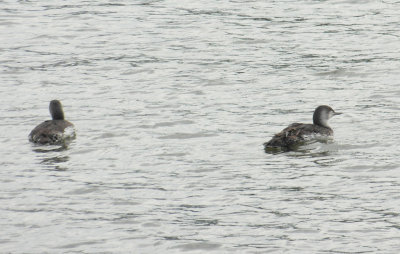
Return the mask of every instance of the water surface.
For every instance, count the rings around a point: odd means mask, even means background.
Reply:
[[[398,136],[400,83],[399,18],[400,4],[394,1],[216,1],[144,1],[4,1],[0,7],[0,94],[1,165],[0,178],[0,250],[5,253],[352,253],[397,253],[400,247],[400,181]],[[336,134],[334,143],[317,143],[294,152],[275,154],[265,154],[261,144],[292,122],[311,122],[314,107],[324,103],[343,113],[329,121]],[[67,119],[75,124],[78,138],[67,148],[36,146],[28,142],[28,133],[39,123],[49,118],[48,104],[51,99],[61,99]]]

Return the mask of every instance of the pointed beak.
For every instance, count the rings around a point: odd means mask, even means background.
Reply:
[[[343,113],[339,112],[334,112],[334,115],[341,115]]]

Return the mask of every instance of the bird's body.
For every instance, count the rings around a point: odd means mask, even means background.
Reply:
[[[333,136],[333,131],[327,124],[327,120],[334,115],[339,115],[333,109],[328,106],[320,106],[316,108],[313,117],[313,124],[294,123],[289,126],[273,136],[273,138],[264,144],[265,150],[277,148],[285,150],[289,150],[293,147],[300,144],[306,140],[310,137],[311,138],[316,135],[321,136]]]
[[[42,144],[56,144],[62,141],[64,136],[64,132],[66,128],[71,127],[73,129],[74,125],[68,121],[64,120],[48,120],[44,122],[35,127],[31,132],[29,136],[29,140],[32,142]]]
[[[40,144],[59,144],[63,142],[67,139],[71,139],[75,137],[74,125],[71,122],[64,120],[64,115],[61,104],[58,100],[54,100],[50,102],[50,112],[52,116],[52,120],[45,121],[34,128],[29,135],[29,141]],[[65,131],[69,129],[71,131]],[[67,133],[69,135],[64,135]]]

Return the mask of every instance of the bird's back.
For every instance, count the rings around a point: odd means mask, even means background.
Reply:
[[[49,120],[40,124],[33,129],[29,135],[29,139],[31,142],[43,144],[56,144],[60,142],[63,138],[64,130],[69,127],[73,127],[73,124],[65,120]]]
[[[265,149],[272,148],[279,148],[288,149],[295,145],[297,145],[305,140],[305,137],[316,134],[325,135],[332,135],[333,131],[329,128],[323,127],[317,125],[311,124],[293,123],[284,129],[280,132],[274,135],[272,139],[265,143],[264,144]]]

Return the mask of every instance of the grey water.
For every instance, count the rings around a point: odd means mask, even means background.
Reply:
[[[400,1],[359,0],[203,1],[152,0],[22,1],[0,1],[0,253],[398,253],[400,246],[400,152],[399,144],[400,62]],[[312,144],[287,153],[270,154],[263,151],[262,144],[292,122],[311,122],[314,108],[323,103],[344,114],[332,118],[330,124],[335,132],[334,142]],[[63,102],[66,119],[75,124],[78,137],[67,147],[39,146],[28,143],[28,134],[36,125],[49,118],[48,105],[53,98]]]

